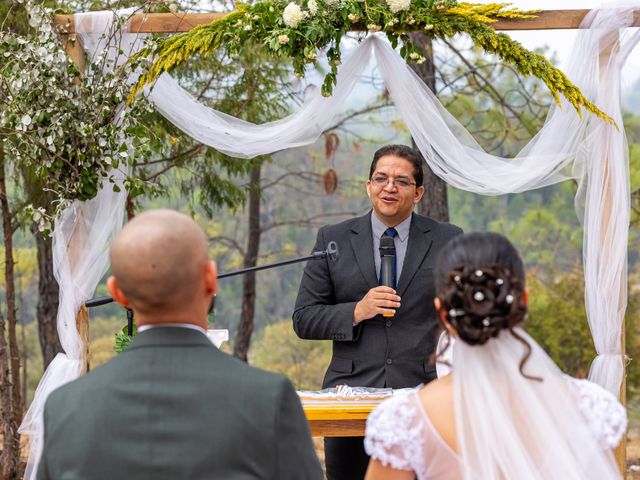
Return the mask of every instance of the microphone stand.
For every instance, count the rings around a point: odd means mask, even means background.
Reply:
[[[219,279],[245,274],[251,272],[275,268],[310,260],[329,258],[335,261],[338,257],[338,249],[336,241],[330,241],[327,245],[327,250],[313,252],[309,255],[257,266],[240,269],[220,274],[216,277]],[[100,306],[114,302],[113,298],[109,296],[101,296],[86,301],[84,306],[91,308]],[[133,331],[133,311],[127,308],[127,334],[132,337]]]

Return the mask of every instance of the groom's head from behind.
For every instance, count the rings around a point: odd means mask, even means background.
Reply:
[[[165,323],[192,323],[207,328],[207,313],[211,300],[217,289],[216,270],[214,262],[208,260],[208,247],[205,235],[201,228],[188,216],[171,210],[153,210],[141,214],[126,224],[111,244],[110,257],[113,275],[107,281],[109,292],[117,302],[134,311],[137,325]]]

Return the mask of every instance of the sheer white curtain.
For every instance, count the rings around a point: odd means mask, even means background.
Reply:
[[[562,110],[552,106],[544,127],[513,160],[487,154],[459,122],[455,120],[381,35],[370,35],[351,54],[339,70],[338,81],[332,97],[313,96],[295,113],[278,121],[255,125],[206,107],[184,90],[167,74],[162,76],[148,94],[160,112],[180,129],[197,140],[232,156],[246,158],[313,143],[332,122],[334,115],[343,104],[369,61],[377,61],[393,100],[423,155],[435,173],[453,186],[480,194],[493,195],[526,191],[570,179],[576,179],[580,186],[576,200],[576,209],[585,226],[584,251],[587,315],[598,353],[590,374],[591,378],[617,395],[623,372],[620,339],[621,326],[626,306],[626,253],[629,212],[629,179],[626,141],[622,132],[588,115],[582,122],[567,103]],[[31,436],[32,448],[26,478],[34,478],[42,435],[41,414],[46,397],[52,390],[80,374],[81,344],[75,325],[75,314],[85,299],[89,297],[107,267],[107,252],[110,239],[122,225],[124,194],[115,194],[108,184],[93,201],[74,203],[58,222],[54,233],[56,274],[61,287],[58,329],[65,353],[58,356],[47,369],[21,427],[21,432]],[[565,71],[588,97],[611,115],[622,129],[619,94],[620,68],[640,38],[638,33],[623,30],[633,22],[633,9],[640,9],[640,0],[632,0],[591,12],[586,19],[571,57],[574,61]],[[106,68],[116,64],[137,49],[144,35],[123,32],[113,35],[114,12],[94,12],[75,16],[76,27],[90,59],[97,62],[104,50],[111,59]]]
[[[18,431],[29,436],[30,451],[25,473],[25,479],[35,479],[43,441],[43,415],[46,398],[56,388],[79,377],[83,370],[83,345],[76,326],[76,315],[85,301],[93,296],[96,287],[108,268],[108,248],[112,239],[122,227],[126,195],[123,183],[127,171],[116,171],[114,175],[115,184],[119,185],[121,192],[115,192],[111,183],[105,180],[96,197],[88,202],[74,201],[62,214],[56,222],[53,234],[53,252],[54,274],[59,286],[59,306],[57,314],[57,330],[63,352],[58,354],[48,366],[36,389],[33,400]],[[98,53],[103,51],[110,38],[113,43],[108,51],[103,70],[113,68],[119,63],[126,61],[128,55],[118,60],[118,49],[124,47],[124,42],[135,39],[128,34],[121,38],[109,29],[101,25],[103,34],[89,35],[83,38],[84,44]],[[86,20],[91,20],[92,15],[88,15],[83,22],[76,23],[76,28],[93,30],[93,26]]]
[[[51,391],[62,385],[79,377],[83,368],[82,354],[83,350],[82,341],[76,327],[76,314],[87,299],[92,296],[98,283],[108,268],[108,246],[112,238],[121,228],[124,216],[124,194],[113,192],[111,184],[106,183],[95,198],[86,202],[77,201],[65,210],[56,223],[53,239],[53,251],[54,273],[59,285],[59,306],[57,316],[57,328],[63,352],[58,354],[48,366],[35,392],[34,398],[19,429],[20,433],[29,436],[30,450],[25,477],[31,479],[35,477],[42,446],[43,434],[42,416],[46,399]]]

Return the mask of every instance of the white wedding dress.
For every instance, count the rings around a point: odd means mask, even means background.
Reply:
[[[520,360],[523,349],[521,344],[505,332],[482,347],[471,347],[465,344],[455,347],[454,387],[458,453],[448,446],[435,429],[419,398],[417,389],[384,402],[373,411],[367,421],[365,447],[368,454],[385,465],[397,469],[414,471],[419,480],[517,480],[586,479],[600,480],[620,478],[611,450],[619,443],[626,430],[627,420],[625,409],[612,394],[593,383],[563,375],[534,341],[527,336],[527,340],[532,343],[533,353],[523,370],[529,374],[544,377],[542,383],[523,377],[518,370],[519,361],[510,369],[511,355]],[[474,355],[479,363],[460,363],[467,353]],[[489,369],[493,380],[483,385],[487,377],[480,374],[483,369]],[[459,375],[455,365],[468,365],[467,372]],[[462,395],[457,395],[463,381],[471,378],[477,381],[466,382]],[[497,369],[511,371],[500,375]]]

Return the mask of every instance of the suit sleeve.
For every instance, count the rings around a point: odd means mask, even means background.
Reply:
[[[289,379],[283,378],[281,385],[280,400],[277,415],[277,450],[278,480],[323,480],[322,470],[314,448],[309,427],[299,399]]]
[[[360,299],[343,303],[336,303],[335,296],[336,287],[333,282],[329,266],[330,258],[308,261],[304,270],[297,297],[293,317],[293,327],[298,336],[303,339],[345,341],[354,341],[359,328],[353,326],[355,305]],[[325,250],[324,227],[319,230],[313,251]]]

